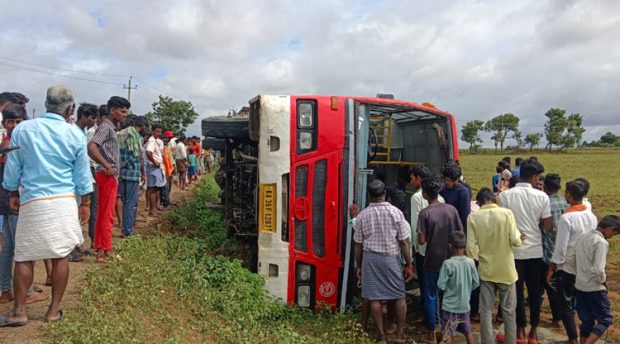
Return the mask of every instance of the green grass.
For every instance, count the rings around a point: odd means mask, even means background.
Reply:
[[[491,187],[491,179],[494,174],[497,162],[506,156],[511,156],[513,163],[516,157],[526,158],[532,155],[536,155],[545,168],[545,173],[558,173],[562,178],[563,185],[568,181],[580,177],[587,179],[592,186],[588,197],[593,205],[593,209],[596,215],[600,217],[609,214],[620,214],[620,178],[617,177],[620,160],[620,149],[578,149],[564,153],[537,151],[533,153],[527,152],[472,155],[466,154],[461,154],[461,164],[466,180],[475,191],[484,186]]]
[[[169,234],[151,238],[133,237],[122,241],[115,252],[121,257],[109,263],[105,269],[95,267],[88,271],[85,277],[80,304],[67,307],[65,320],[47,327],[44,341],[48,343],[186,343],[215,342],[230,343],[361,343],[370,342],[357,320],[352,314],[335,315],[329,310],[316,313],[283,304],[267,295],[262,277],[242,267],[241,261],[211,254],[225,246],[234,246],[234,240],[228,238],[222,215],[206,208],[206,203],[214,200],[217,194],[212,180],[205,177],[197,187],[195,201],[166,217],[165,221],[174,228],[181,228],[192,236]]]

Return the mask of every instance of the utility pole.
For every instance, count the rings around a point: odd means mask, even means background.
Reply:
[[[138,87],[138,85],[136,85],[132,87],[132,76],[130,76],[128,81],[128,85],[123,85],[123,89],[127,89],[128,91],[128,97],[127,97],[130,102],[131,100],[131,90],[133,89],[137,89]]]

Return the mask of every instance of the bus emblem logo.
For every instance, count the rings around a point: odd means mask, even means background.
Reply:
[[[335,292],[335,287],[334,283],[330,282],[324,282],[320,285],[319,290],[319,292],[322,297],[328,298],[332,296]]]

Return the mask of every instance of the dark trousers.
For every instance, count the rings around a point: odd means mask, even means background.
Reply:
[[[473,315],[477,315],[479,312],[480,292],[480,287],[479,287],[472,290],[470,300],[470,314]],[[478,269],[479,263],[480,262],[476,261],[475,260],[475,265]]]
[[[601,337],[607,329],[613,322],[613,317],[611,313],[611,309],[607,291],[581,292],[583,291],[576,290],[575,294],[577,306],[577,312],[581,321],[580,332],[581,338],[587,338],[592,332]]]
[[[91,247],[94,247],[95,233],[95,228],[96,220],[98,205],[98,188],[96,184],[93,184],[93,193],[91,193],[90,216],[88,226],[88,234],[91,241]]]
[[[129,236],[134,234],[134,229],[138,206],[139,196],[140,194],[139,181],[133,181],[123,180],[119,189],[120,195],[123,200],[123,206],[122,235]]]
[[[418,282],[420,291],[421,299],[421,303],[423,307],[424,303],[424,263],[425,257],[416,252],[415,255],[415,265],[417,277]]]
[[[555,282],[553,286],[556,291],[560,315],[569,340],[577,340],[577,331],[574,317],[575,311],[575,280],[576,276],[563,271],[559,270],[555,274]]]
[[[524,285],[528,289],[528,302],[530,309],[530,325],[536,327],[539,325],[540,316],[541,300],[540,296],[543,285],[541,278],[541,272],[542,258],[534,258],[532,259],[515,259],[515,266],[517,271],[518,277],[516,284],[517,301],[516,312],[516,321],[518,329],[526,327],[527,323],[525,308]]]
[[[160,188],[160,203],[164,206],[169,206],[170,204],[170,196],[172,185],[171,180],[167,180],[165,185],[164,186]]]
[[[545,291],[547,293],[547,297],[549,302],[552,314],[553,321],[561,321],[561,316],[558,301],[558,297],[553,285],[556,279],[555,274],[552,277],[551,285],[546,282],[546,276],[548,269],[548,264],[543,262],[542,266],[543,266],[541,273],[542,279],[544,285],[544,292],[541,290],[541,298],[544,298],[544,293]]]

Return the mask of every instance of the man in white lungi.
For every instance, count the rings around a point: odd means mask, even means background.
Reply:
[[[10,205],[15,210],[20,209],[15,235],[14,306],[12,311],[0,318],[0,326],[21,326],[26,324],[28,319],[25,306],[27,291],[33,279],[33,268],[35,260],[52,259],[52,300],[46,315],[48,321],[61,320],[63,316],[60,305],[68,281],[69,273],[68,256],[75,247],[83,242],[81,225],[88,221],[90,213],[90,195],[92,188],[86,144],[86,138],[79,128],[66,122],[75,110],[75,96],[72,90],[65,86],[52,86],[47,91],[46,105],[47,113],[41,115],[36,119],[24,122],[14,129],[10,145],[20,147],[17,151],[10,154],[5,169],[3,187],[10,191]],[[76,201],[76,195],[82,196],[79,207]]]

